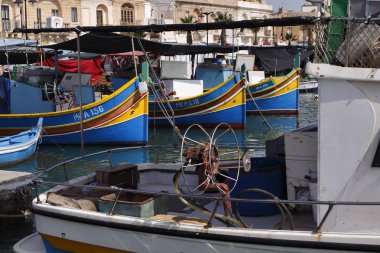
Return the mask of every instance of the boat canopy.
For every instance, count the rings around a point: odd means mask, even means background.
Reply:
[[[240,46],[202,45],[193,45],[171,44],[162,43],[141,39],[142,49],[139,44],[137,38],[129,36],[106,32],[91,32],[84,35],[80,36],[81,51],[89,53],[106,54],[113,54],[129,52],[133,50],[141,51],[145,51],[162,55],[190,55],[197,54],[220,53],[227,53],[236,52],[240,50],[249,50],[251,54],[255,54],[262,63],[265,71],[280,71],[294,67],[294,57],[297,53],[301,53],[301,60],[305,60],[313,54],[313,49],[301,46],[274,46],[269,47],[265,46]],[[47,48],[58,50],[66,50],[77,51],[77,38],[71,40],[56,44],[44,46]],[[134,49],[131,41],[134,40]],[[111,43],[114,46],[110,47]]]
[[[295,63],[294,59],[296,54],[300,53],[301,63],[304,63],[308,58],[313,56],[315,50],[311,48],[292,46],[283,46],[281,47],[253,47],[250,53],[256,55],[256,58],[259,59],[264,70],[270,72],[287,70],[295,67]]]
[[[47,57],[54,55],[54,52],[43,52],[37,50],[38,42],[35,40],[13,39],[7,39],[3,38],[5,39],[0,39],[0,65],[5,65],[9,64],[10,65],[19,64],[34,63],[40,60],[41,53],[47,54]]]
[[[233,48],[232,46],[206,45],[198,45],[168,44],[148,40],[140,39],[143,49],[140,46],[137,38],[126,35],[122,35],[108,32],[91,32],[84,35],[80,36],[81,51],[89,53],[110,54],[123,53],[135,50],[140,51],[144,50],[162,55],[185,55],[196,54],[219,53],[228,53],[232,52]],[[43,47],[57,50],[66,50],[77,51],[77,38],[60,43],[45,46]],[[239,50],[235,46],[234,51]],[[134,44],[134,49],[132,45],[132,39]],[[244,47],[243,49],[248,49],[248,47]],[[112,47],[108,46],[112,44]],[[238,48],[242,50],[242,47]]]
[[[293,26],[313,24],[319,17],[301,16],[296,17],[269,18],[235,21],[200,23],[167,24],[157,24],[133,26],[82,26],[63,28],[42,28],[36,29],[18,28],[14,29],[14,33],[26,33],[61,32],[67,33],[68,32],[76,32],[78,35],[82,32],[151,32],[180,31],[187,31],[210,30],[225,29],[248,28],[271,26]]]

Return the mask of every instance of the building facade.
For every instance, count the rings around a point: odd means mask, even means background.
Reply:
[[[237,0],[233,1],[229,0],[1,0],[1,12],[2,20],[0,29],[4,38],[11,37],[25,38],[25,35],[11,33],[14,28],[53,28],[85,26],[130,25],[165,24],[181,23],[181,19],[190,15],[194,15],[194,22],[214,22],[215,12],[227,13],[235,21],[270,17],[272,10],[272,6],[267,4],[265,0]],[[232,30],[227,30],[227,44],[246,45],[255,44],[262,44],[273,41],[273,29],[269,27],[255,31],[248,29],[242,30],[238,29]],[[28,34],[27,39],[37,39],[44,44],[61,42],[77,36],[73,33],[50,33],[46,34]],[[220,30],[212,30],[208,31],[201,31],[192,33],[195,44],[220,43]],[[149,34],[148,38],[165,42],[186,43],[186,32],[166,32],[161,34]]]
[[[304,25],[300,26],[284,26],[274,27],[274,32],[273,37],[275,44],[280,45],[290,45],[288,44],[294,45],[313,46],[315,41],[315,34],[314,25]],[[301,7],[301,12],[290,11],[286,11],[280,8],[278,12],[273,14],[271,18],[295,17],[300,16],[309,16],[316,17],[320,15],[320,10],[318,6],[306,4]]]
[[[146,24],[145,11],[149,4],[143,0],[137,0],[133,1],[127,0],[55,0],[1,0],[1,15],[2,19],[1,26],[2,37],[21,37],[21,34],[12,34],[14,28],[54,28],[84,26],[126,25],[141,25]],[[47,34],[28,34],[28,39],[38,39],[43,43],[51,43],[60,42],[72,38],[76,34],[64,33],[51,33]]]
[[[224,0],[195,0],[191,1],[187,0],[177,0],[174,4],[173,18],[175,23],[181,23],[181,18],[191,15],[194,16],[195,22],[207,23],[210,22],[215,22],[214,19],[216,12],[227,13],[233,21],[249,20],[259,18],[268,18],[272,13],[272,5],[267,4],[265,0],[238,1]],[[262,44],[266,41],[272,41],[272,35],[271,28],[262,28],[256,33],[250,29],[240,30],[241,29],[227,30],[227,44],[242,45],[253,45],[256,37],[259,42],[257,44]],[[220,43],[221,30],[210,30],[209,32],[205,31],[193,32],[195,43],[205,44],[210,43]],[[185,43],[185,33],[182,33],[182,36],[178,36],[178,43]]]

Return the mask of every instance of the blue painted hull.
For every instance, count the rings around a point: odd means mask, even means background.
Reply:
[[[141,145],[145,145],[148,141],[148,127],[143,127],[144,125],[146,126],[148,121],[148,115],[145,114],[131,120],[107,127],[97,129],[93,129],[84,131],[84,144],[111,144],[116,143],[120,144]],[[70,134],[50,136],[44,136],[43,141],[44,144],[53,144],[58,143],[73,144],[77,144],[80,139],[80,132],[76,132]]]
[[[214,126],[223,123],[227,123],[236,128],[241,128],[245,127],[246,121],[246,99],[245,86],[244,82],[240,79],[240,75],[231,76],[231,77],[223,83],[216,87],[200,95],[184,99],[176,100],[170,100],[169,103],[174,112],[176,125],[182,125],[201,124],[207,126]],[[161,125],[170,125],[170,122],[165,117],[159,105],[156,101],[149,101],[149,120],[150,124]],[[171,115],[171,111],[168,105],[164,103],[169,115]]]
[[[246,121],[246,105],[242,103],[242,105],[220,111],[217,112],[198,115],[180,117],[176,117],[175,120],[176,125],[190,125],[195,123],[200,124],[204,126],[212,126],[220,124],[222,122],[230,124],[232,126],[238,127],[242,125],[245,125]],[[168,120],[165,118],[158,118],[154,119],[150,118],[149,123],[153,125],[168,125]]]
[[[255,101],[260,111],[265,112],[270,112],[274,113],[279,112],[286,113],[286,111],[292,112],[294,111],[298,111],[299,109],[298,101],[299,97],[299,92],[298,90],[294,90],[290,92],[285,94],[273,97],[259,99],[255,99]],[[247,111],[250,112],[258,112],[256,105],[254,104],[252,100],[247,100]]]
[[[138,90],[138,77],[125,84],[121,88],[102,100],[83,106],[83,135],[85,144],[115,144],[142,145],[148,143],[148,93],[140,94]],[[81,133],[80,112],[79,108],[72,109],[54,112],[27,114],[4,114],[0,115],[0,135],[7,136],[14,134],[15,131],[21,131],[34,125],[39,117],[44,117],[44,125],[43,144],[79,144],[81,141]]]
[[[40,139],[40,134],[41,136],[43,118],[39,118],[37,125],[31,129],[12,136],[0,138],[0,166],[4,166],[10,164],[23,161],[33,156],[35,152]]]
[[[259,83],[255,84],[249,86],[249,92],[247,92],[247,112],[254,113],[259,113],[259,111],[263,113],[270,114],[297,114],[299,110],[299,69],[294,69],[287,75],[283,77],[272,77],[265,80]]]
[[[0,157],[0,166],[4,166],[10,164],[20,162],[28,159],[32,157],[34,154],[36,150],[38,142],[35,142],[33,145],[25,149],[20,151],[14,152],[7,154],[1,154]]]

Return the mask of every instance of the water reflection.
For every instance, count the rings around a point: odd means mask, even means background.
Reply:
[[[317,100],[314,94],[300,94],[300,114],[297,116],[264,116],[271,127],[268,127],[263,118],[258,115],[247,115],[247,124],[245,129],[239,129],[235,130],[237,139],[240,146],[246,146],[255,147],[254,156],[261,156],[266,155],[263,149],[266,140],[272,139],[294,129],[312,124],[317,122]],[[149,144],[160,146],[160,149],[146,150],[131,150],[122,153],[113,152],[115,164],[122,162],[127,156],[130,163],[153,162],[157,160],[168,162],[175,162],[180,160],[181,144],[181,139],[173,129],[169,127],[150,127],[149,132]],[[40,171],[65,160],[80,156],[80,146],[40,145],[36,158],[3,169],[10,170],[32,172]],[[78,168],[79,172],[90,170],[95,166],[107,166],[109,158],[106,154],[96,158],[89,158],[85,165]],[[87,154],[100,151],[105,149],[116,148],[121,146],[85,146],[85,153]],[[194,128],[191,136],[196,139],[202,139],[205,135],[203,132]],[[231,135],[222,135],[221,142],[227,143],[232,141],[225,138],[231,138]],[[179,130],[182,135],[186,132],[187,127],[180,127]],[[214,129],[208,128],[205,130],[211,135]]]

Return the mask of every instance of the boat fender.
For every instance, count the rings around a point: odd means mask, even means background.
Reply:
[[[142,82],[139,82],[138,86],[140,94],[146,94],[144,93],[148,92],[148,87],[146,82],[144,81],[140,81]]]
[[[245,155],[244,153],[243,160],[243,167],[245,172],[249,172],[251,169],[251,160],[250,156],[246,153]]]

